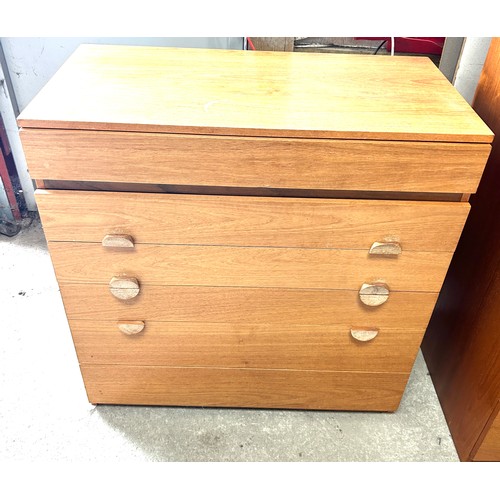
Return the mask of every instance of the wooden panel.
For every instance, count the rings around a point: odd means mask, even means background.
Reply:
[[[190,406],[322,409],[338,410],[395,411],[398,406],[409,374],[397,374],[353,372],[235,369],[161,367],[152,367],[109,365],[80,365],[89,399],[91,403]]]
[[[251,37],[251,41],[254,47],[254,50],[263,51],[293,51],[294,47],[294,37]]]
[[[59,282],[88,283],[108,283],[113,276],[128,276],[137,278],[142,285],[187,285],[341,289],[359,290],[363,283],[380,282],[387,283],[390,291],[410,291],[439,292],[452,254],[443,252],[406,252],[398,256],[369,255],[366,250],[350,250],[279,248],[135,244],[135,248],[108,248],[96,243],[82,243],[50,242],[49,249]]]
[[[385,328],[381,324],[376,338],[368,342],[357,341],[349,334],[352,324],[334,325],[253,324],[171,322],[145,321],[145,328],[138,335],[127,335],[120,332],[115,321],[70,320],[71,329],[80,363],[179,366],[191,366],[317,370],[396,372],[410,373],[425,329]]]
[[[23,146],[32,178],[90,181],[222,186],[318,189],[430,192],[475,192],[490,150],[488,144],[463,144],[361,141],[204,136],[173,134],[150,134],[56,130],[26,130],[21,131]]]
[[[469,210],[469,203],[412,202],[349,200],[335,200],[218,196],[198,196],[158,194],[50,191],[37,190],[35,195],[48,241],[79,241],[100,242],[106,234],[130,234],[137,243],[154,243],[236,245],[281,247],[351,248],[368,250],[375,241],[394,239],[401,243],[403,251],[440,251],[453,252]]]
[[[491,133],[444,76],[427,57],[377,58],[361,55],[306,54],[302,53],[187,49],[155,47],[84,46],[76,51],[42,90],[21,113],[18,124],[23,127],[85,128],[94,129],[256,135],[333,137],[340,138],[491,142]]]
[[[498,413],[498,407],[500,407],[500,402],[498,402],[496,410],[497,413],[487,431],[486,434],[473,458],[474,461],[500,461],[500,413]]]
[[[455,254],[422,346],[423,352],[459,455],[462,460],[469,460],[473,449],[485,427],[500,396],[500,337],[497,333],[500,320],[500,225],[499,221],[500,201],[497,190],[500,183],[500,146],[496,139],[477,193],[471,197],[471,212]],[[489,126],[499,135],[500,128],[500,38],[494,38],[492,42],[476,92],[474,106]]]
[[[466,193],[421,193],[394,191],[352,191],[325,189],[305,189],[234,187],[220,186],[204,186],[161,184],[145,184],[121,182],[103,182],[60,180],[50,180],[44,179],[39,187],[45,189],[83,191],[106,191],[177,194],[220,196],[284,197],[291,198],[313,198],[374,200],[425,201],[442,201],[455,202],[468,201],[470,194]]]
[[[110,320],[185,321],[191,322],[264,323],[280,324],[284,321],[293,324],[341,324],[350,323],[354,326],[370,326],[385,325],[389,327],[415,329],[426,328],[437,294],[427,293],[393,292],[386,303],[379,307],[369,307],[362,304],[356,291],[258,288],[167,286],[143,286],[137,298],[123,302],[112,296],[107,285],[85,284],[61,284],[61,292],[68,317],[75,319]]]
[[[491,256],[496,255],[496,270],[488,274],[483,274],[486,270],[482,262],[478,264],[479,278],[487,283],[473,283],[470,288],[470,294],[464,298],[464,311],[458,313],[458,322],[454,325],[453,334],[447,355],[441,354],[444,366],[441,370],[437,370],[432,359],[429,367],[434,377],[436,388],[458,452],[463,460],[469,459],[473,448],[486,425],[497,402],[500,394],[500,337],[497,333],[500,322],[500,250],[498,246],[500,239],[496,239],[497,245],[486,261],[491,265]],[[433,320],[431,334],[438,324]],[[496,231],[499,238],[500,226]]]

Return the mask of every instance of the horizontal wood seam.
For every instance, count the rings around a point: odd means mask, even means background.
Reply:
[[[112,366],[118,366],[138,368],[158,368],[181,369],[220,370],[254,371],[291,372],[327,373],[348,373],[365,374],[400,375],[409,376],[411,372],[390,372],[370,371],[348,370],[322,370],[300,369],[278,368],[259,368],[237,367],[202,366],[187,366],[165,365],[137,365],[129,364],[107,363],[85,363],[80,363],[81,366],[89,367]]]
[[[61,131],[69,131],[73,132],[77,131],[108,132],[116,132],[126,134],[137,134],[180,135],[184,135],[197,136],[207,138],[214,138],[218,137],[227,138],[240,138],[273,139],[292,139],[313,140],[336,141],[358,141],[395,142],[406,142],[413,143],[428,142],[434,144],[463,144],[467,145],[486,144],[491,144],[495,136],[484,137],[484,141],[441,140],[419,139],[417,135],[414,139],[402,139],[347,137],[317,137],[313,135],[292,135],[288,136],[282,135],[266,135],[226,134],[218,133],[214,134],[189,131],[164,131],[136,130],[112,128],[103,129],[99,128],[81,128],[22,125],[29,120],[17,120],[21,129],[34,130]],[[310,131],[306,130],[307,134],[314,134],[314,130]],[[461,133],[458,137],[462,137]]]
[[[147,324],[152,324],[156,323],[161,324],[171,324],[186,323],[201,325],[209,324],[213,325],[226,324],[234,324],[236,323],[231,321],[227,322],[218,322],[192,321],[156,320],[147,320],[146,317]],[[340,326],[344,327],[347,323],[332,323],[328,325],[312,323],[286,323],[287,326],[304,328],[309,327],[319,327],[323,328],[327,326]],[[72,319],[72,322],[94,322],[116,325],[117,321],[115,320],[97,320],[90,318],[78,318],[76,319]],[[251,323],[245,323],[246,326],[265,326],[276,327],[276,324],[264,322],[262,323],[257,323],[253,322]],[[412,327],[410,328],[405,328],[405,332],[414,333],[422,333],[424,329]],[[389,327],[388,330],[393,331],[399,331],[401,328]],[[132,336],[130,341],[133,341]]]
[[[359,288],[326,288],[303,287],[292,287],[286,286],[282,287],[276,286],[253,286],[231,285],[215,285],[193,284],[149,284],[143,285],[149,287],[166,287],[170,288],[177,287],[207,288],[242,289],[254,289],[289,290],[323,291],[344,291],[359,292]],[[60,280],[58,278],[58,283],[64,285],[80,285],[85,286],[89,285],[102,286],[108,286],[110,282],[104,281],[82,281]],[[405,290],[399,290],[391,288],[389,293],[409,293],[433,295],[438,295],[439,291]]]
[[[135,246],[151,246],[202,247],[237,248],[246,248],[251,249],[255,248],[272,249],[284,249],[309,250],[313,251],[317,250],[328,251],[357,252],[366,250],[367,254],[369,249],[365,247],[352,247],[348,248],[342,247],[325,247],[278,245],[246,245],[224,244],[187,243],[173,243],[151,242],[136,242]],[[47,242],[57,243],[101,245],[102,241],[86,240],[70,240],[48,239],[47,237]],[[439,250],[403,250],[405,254],[434,254],[436,253],[454,255],[453,251]],[[133,253],[134,249],[118,248],[111,247],[106,250],[113,251],[128,252]],[[389,258],[374,254],[370,257],[375,260]]]

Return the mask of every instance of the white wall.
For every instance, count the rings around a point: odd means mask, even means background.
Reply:
[[[14,37],[0,38],[18,109],[9,104],[10,109],[5,111],[8,116],[8,134],[21,183],[29,210],[36,210],[33,187],[20,141],[17,127],[15,121],[17,111],[22,111],[58,69],[80,44],[85,43],[139,45],[226,49],[233,49],[237,50],[243,48],[243,37],[194,37],[178,38],[166,37],[162,38],[86,37],[65,38],[47,37],[32,38]]]
[[[467,37],[463,46],[461,56],[459,60],[453,84],[470,105],[472,103],[475,92],[489,47],[491,42],[491,37]]]

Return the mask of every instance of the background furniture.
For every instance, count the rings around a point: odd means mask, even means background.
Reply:
[[[471,197],[471,212],[458,246],[423,343],[422,349],[461,460],[500,460],[500,205],[500,148],[498,137],[500,130],[500,38],[494,38],[491,44],[475,96],[473,107],[497,135],[493,144],[492,152],[476,195]]]

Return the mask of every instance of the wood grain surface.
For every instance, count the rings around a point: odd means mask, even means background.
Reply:
[[[121,276],[112,276],[109,282],[109,289],[111,294],[117,298],[121,300],[129,300],[135,298],[140,292],[140,285],[138,281],[135,277]]]
[[[371,56],[171,48],[83,45],[71,56],[50,81],[22,112],[18,121],[21,127],[66,128],[229,134],[344,138],[484,142],[491,142],[491,132],[433,63],[426,57],[375,58]]]
[[[351,336],[357,341],[363,343],[370,342],[378,335],[379,331],[377,328],[373,328],[365,327],[364,329],[354,328],[350,329]]]
[[[469,210],[469,203],[380,201],[229,196],[208,196],[78,191],[36,190],[35,194],[46,236],[49,241],[77,241],[100,242],[106,234],[130,234],[136,243],[159,243],[317,248],[341,248],[369,250],[374,242],[388,240],[400,241],[402,251],[438,251],[453,252]]]
[[[423,343],[422,349],[456,447],[461,460],[473,460],[481,436],[486,429],[500,397],[500,336],[498,332],[500,320],[500,200],[497,189],[500,184],[500,144],[498,140],[500,127],[500,38],[493,38],[478,85],[473,105],[479,114],[497,135],[477,193],[471,197],[471,211],[452,262]]]
[[[481,442],[477,450],[477,452],[472,455],[474,461],[500,461],[500,414],[498,410],[500,406],[500,401],[498,401],[496,409],[496,415],[493,415],[493,419],[485,433],[484,438]]]
[[[245,137],[199,136],[193,135],[26,129],[21,132],[23,146],[32,178],[83,181],[177,184],[182,185],[251,187],[422,192],[475,192],[491,148],[488,144],[462,144],[392,141],[363,141]]]
[[[134,248],[134,243],[133,238],[129,235],[111,234],[113,235],[105,235],[103,238],[101,243],[103,247],[118,248]]]
[[[294,37],[251,37],[251,41],[255,49],[259,51],[294,51]]]
[[[396,257],[372,256],[364,250],[349,250],[282,248],[172,245],[156,245],[138,244],[132,249],[110,249],[96,243],[49,242],[49,249],[59,283],[109,283],[112,276],[128,276],[137,278],[142,285],[184,285],[340,289],[358,290],[364,282],[383,282],[392,291],[409,291],[438,292],[442,285],[452,254],[443,252],[408,252]]]
[[[143,332],[145,326],[145,322],[141,321],[129,321],[127,322],[118,322],[116,325],[119,331],[124,334],[128,336],[138,335]],[[115,333],[116,335],[116,330]]]
[[[408,373],[390,373],[277,370],[206,368],[192,368],[116,365],[97,365],[80,365],[89,399],[91,403],[154,405],[231,407],[316,409],[379,411],[396,411],[408,378]]]
[[[378,307],[385,303],[389,299],[390,295],[390,290],[388,286],[379,280],[374,280],[374,283],[363,283],[360,288],[359,293],[359,297],[362,303],[368,306],[373,307]]]
[[[437,308],[427,333],[424,347],[430,371],[458,452],[462,460],[474,459],[472,452],[488,423],[497,404],[500,393],[500,336],[497,332],[500,321],[500,224],[495,231],[495,245],[487,259],[477,265],[478,277],[470,283],[470,294],[465,297],[462,309],[457,312],[457,322],[451,325],[445,322],[441,335],[449,339],[446,351],[433,353],[432,349],[433,334],[437,336],[436,342],[444,342],[435,329],[441,325],[443,302]],[[461,275],[451,274],[451,279],[457,280]],[[454,267],[451,273],[456,273],[458,268]],[[435,365],[439,359],[443,365]],[[491,265],[496,265],[496,269],[492,269]]]
[[[132,336],[122,333],[115,322],[70,319],[70,327],[80,363],[106,364],[255,368],[392,372],[410,373],[425,329],[391,328],[380,324],[378,336],[367,343],[356,340],[350,335],[351,323],[339,325],[296,325],[283,322],[279,324],[167,322],[146,321],[144,329]],[[127,321],[133,325],[140,322]]]
[[[285,321],[291,324],[350,324],[362,326],[384,325],[396,328],[404,324],[404,328],[417,329],[426,327],[437,297],[437,293],[405,292],[394,292],[386,303],[377,308],[371,308],[360,303],[358,291],[259,288],[172,286],[142,286],[140,295],[124,303],[112,296],[107,285],[91,284],[64,284],[60,287],[68,318],[76,319],[124,321],[134,319],[144,321],[183,321],[194,322],[265,323],[280,324]]]

